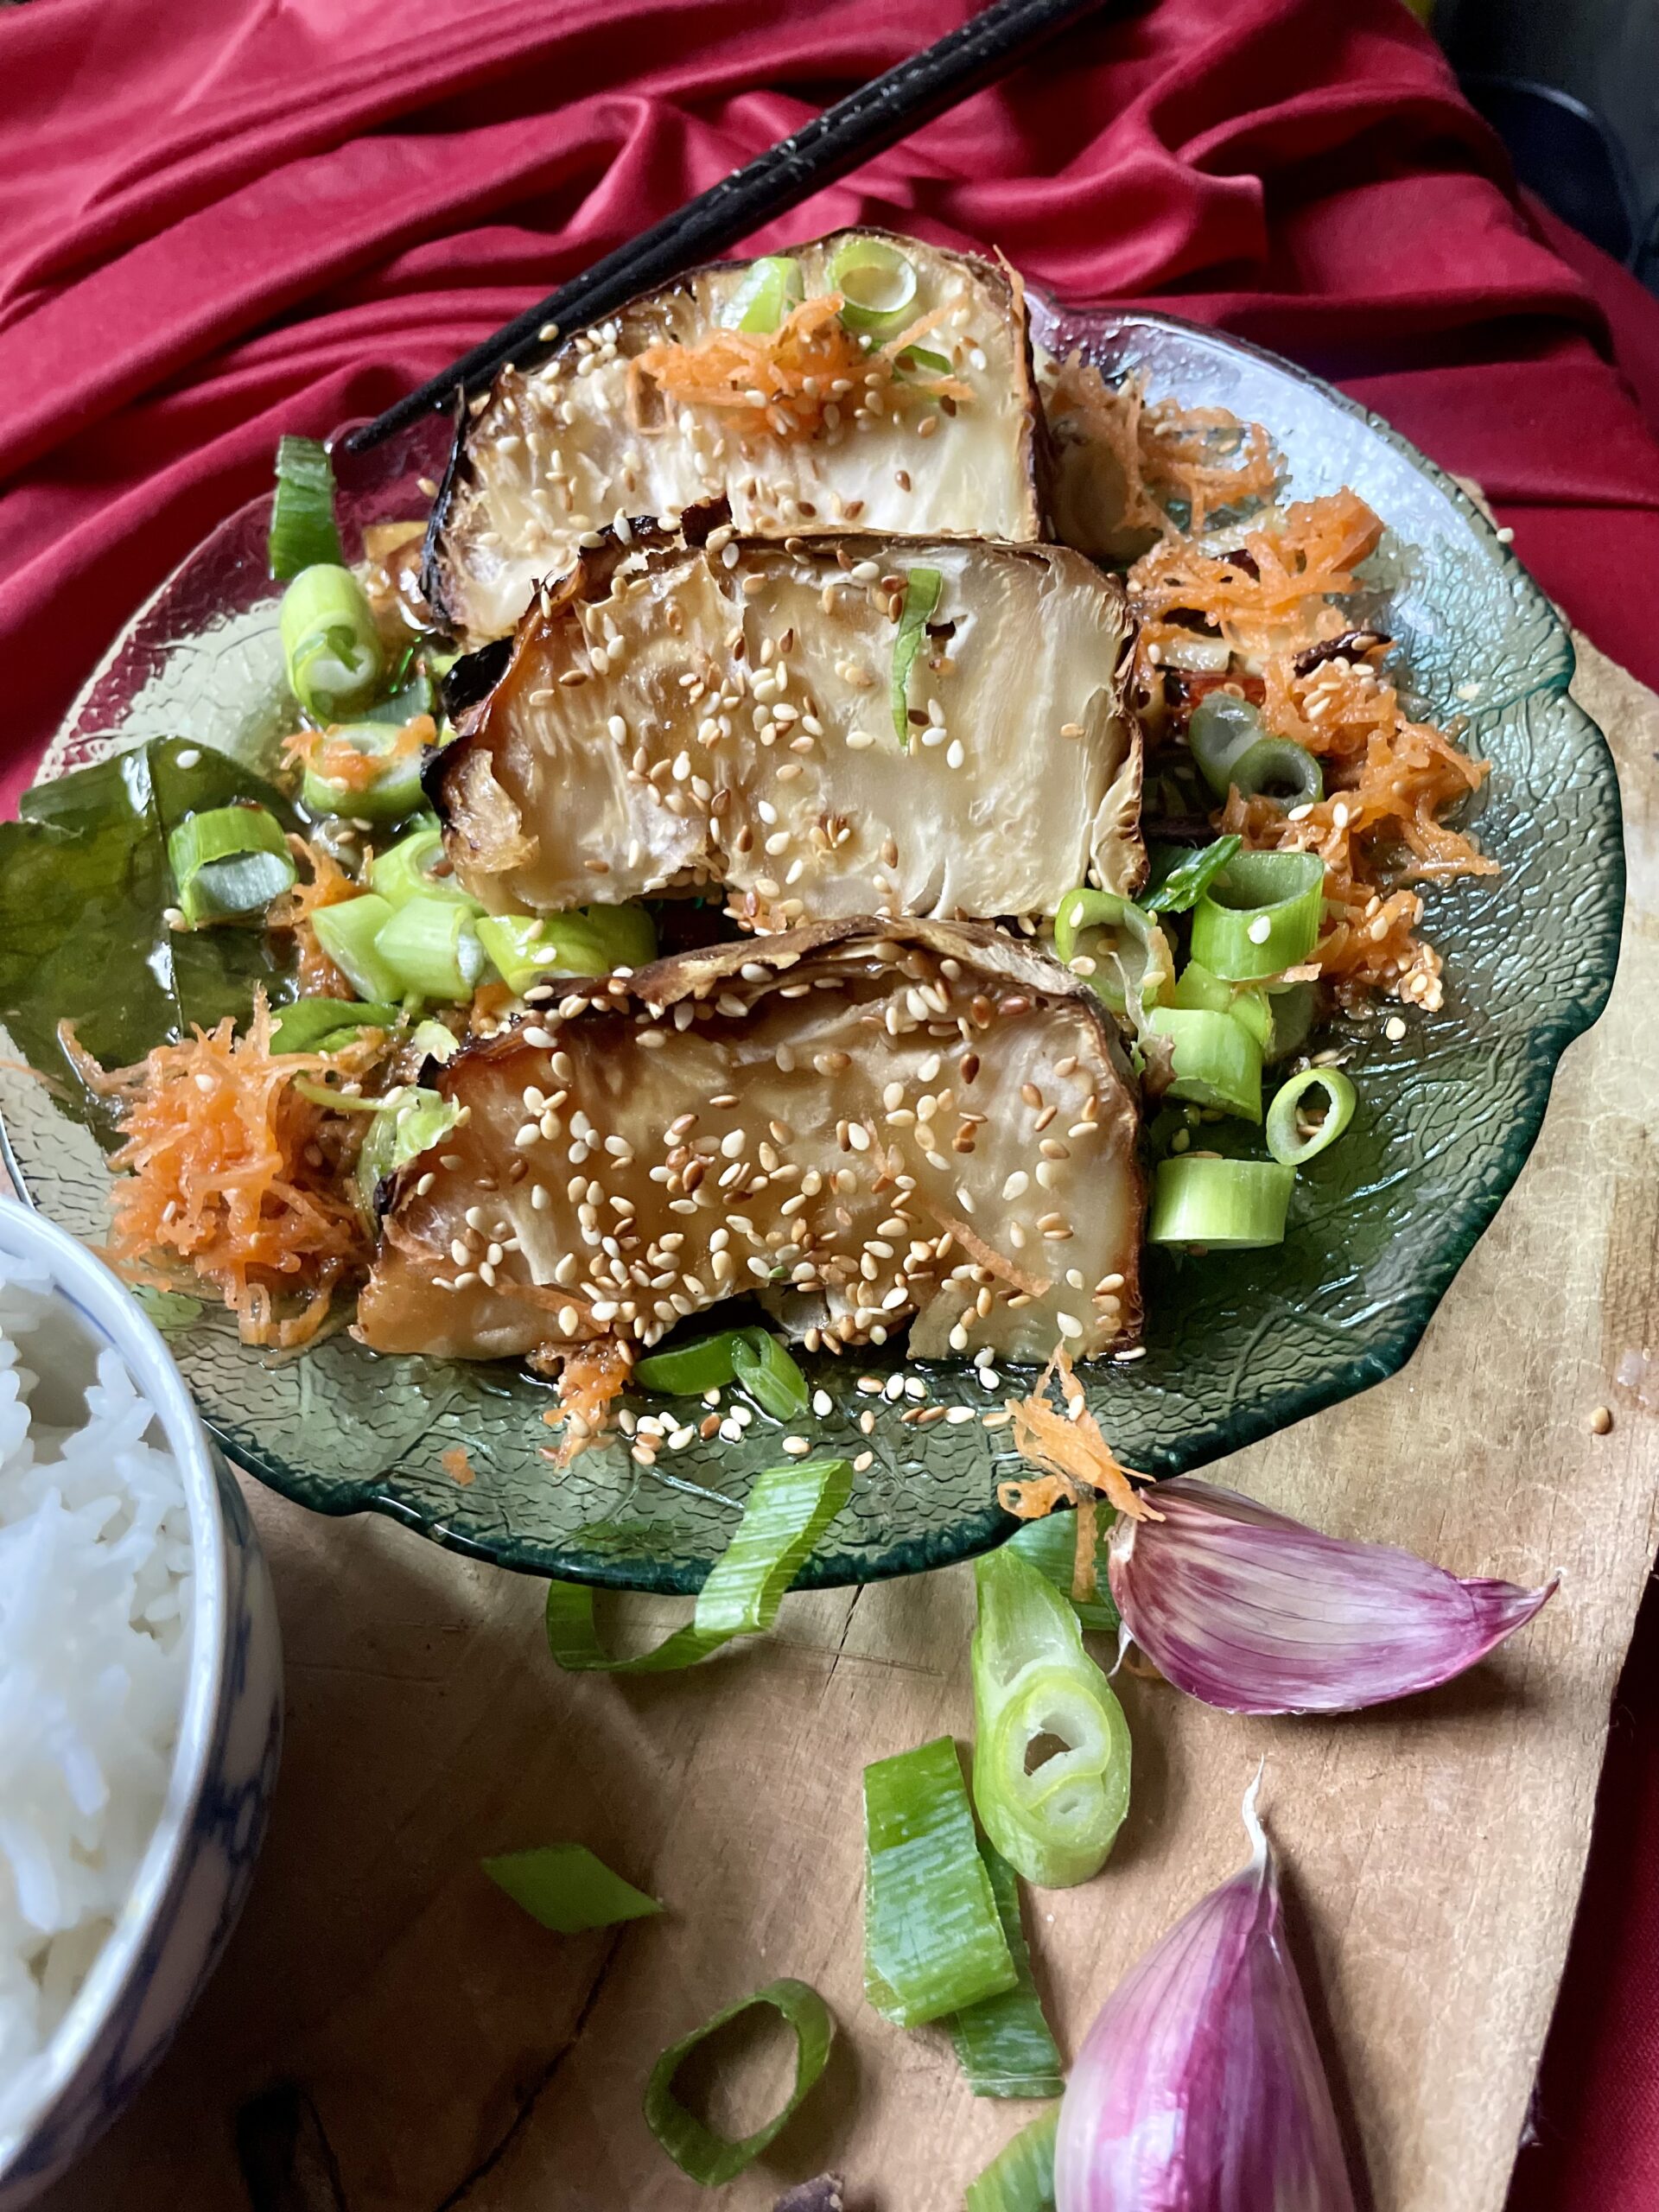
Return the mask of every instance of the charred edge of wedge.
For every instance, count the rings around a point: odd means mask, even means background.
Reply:
[[[1048,521],[1057,463],[1038,380],[1028,314],[1005,268],[989,257],[938,246],[879,226],[853,226],[776,251],[782,255],[796,255],[813,245],[830,249],[845,238],[876,238],[902,248],[913,248],[963,265],[1006,297],[1012,315],[1017,308],[1027,407],[1024,459],[1042,539],[1053,537]],[[420,588],[435,620],[458,634],[457,614],[444,589],[443,539],[456,489],[473,474],[467,448],[473,423],[488,414],[488,404],[474,417],[458,388],[451,445],[423,543]],[[724,266],[749,267],[751,261],[699,264],[671,283],[638,293],[601,320],[620,321],[653,300],[690,292],[699,277]],[[559,353],[570,351],[583,326],[548,342],[535,342],[498,375],[487,395],[493,404],[505,378],[531,374]]]

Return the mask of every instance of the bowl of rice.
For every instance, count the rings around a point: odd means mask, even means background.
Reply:
[[[0,1198],[0,2212],[12,2212],[42,2191],[119,2112],[162,2055],[215,1964],[239,1910],[262,1837],[281,1745],[281,1670],[275,1601],[264,1558],[238,1489],[207,1436],[163,1340],[133,1295],[86,1249],[25,1207]]]

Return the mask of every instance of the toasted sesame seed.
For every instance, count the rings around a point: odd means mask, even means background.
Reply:
[[[781,1449],[791,1457],[803,1457],[810,1453],[812,1447],[810,1442],[807,1438],[798,1435],[788,1435],[782,1440]]]

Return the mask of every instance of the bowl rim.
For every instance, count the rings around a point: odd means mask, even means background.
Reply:
[[[86,2060],[133,1974],[174,1881],[189,1826],[201,1796],[226,1677],[227,1585],[225,1520],[211,1439],[166,1343],[127,1288],[87,1247],[22,1200],[0,1197],[0,1262],[10,1255],[35,1262],[51,1274],[54,1289],[97,1338],[120,1354],[137,1389],[152,1402],[180,1468],[189,1515],[194,1580],[188,1669],[163,1803],[130,1889],[104,1946],[47,2046],[41,2088],[21,2119],[0,2136],[0,2185],[4,2183]]]

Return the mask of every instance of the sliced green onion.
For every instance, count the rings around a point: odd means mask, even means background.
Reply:
[[[430,675],[423,671],[417,671],[388,697],[365,710],[360,719],[372,722],[386,722],[400,729],[420,715],[437,715],[438,707],[435,687]]]
[[[479,938],[510,989],[519,994],[549,974],[598,975],[625,966],[637,969],[656,958],[656,931],[649,912],[641,906],[628,904],[613,906],[591,906],[541,917],[520,915],[491,916],[479,919]]]
[[[1255,981],[1274,976],[1306,960],[1317,942],[1323,911],[1324,863],[1315,853],[1281,850],[1238,853],[1217,878],[1192,911],[1192,957],[1224,981]]]
[[[364,1000],[372,1002],[399,1001],[407,988],[397,970],[378,952],[377,941],[380,931],[391,918],[393,910],[385,899],[370,893],[313,910],[310,919],[320,948]]]
[[[468,912],[458,902],[441,897],[416,896],[394,909],[376,939],[376,950],[399,979],[404,990],[429,999],[458,1001],[469,998],[488,963]]]
[[[357,1162],[358,1189],[366,1208],[372,1212],[379,1183],[446,1138],[457,1124],[460,1110],[456,1103],[424,1086],[406,1085],[381,1102],[378,1117],[365,1141]]]
[[[773,1624],[784,1594],[851,1494],[852,1471],[845,1459],[820,1459],[772,1467],[757,1475],[747,1505],[725,1552],[715,1563],[697,1598],[693,1620],[647,1652],[619,1660],[605,1652],[598,1639],[591,1587],[557,1581],[549,1584],[545,1628],[555,1662],[567,1670],[634,1674],[676,1671],[696,1663],[738,1636],[763,1633]]]
[[[1278,1162],[1223,1158],[1188,1153],[1165,1158],[1156,1166],[1147,1236],[1148,1243],[1224,1250],[1264,1248],[1282,1243],[1295,1171]]]
[[[1166,1002],[1173,986],[1174,965],[1169,942],[1156,922],[1133,902],[1111,893],[1081,887],[1065,893],[1058,904],[1054,927],[1055,953],[1068,968],[1079,958],[1093,959],[1093,972],[1084,971],[1089,985],[1113,1013],[1131,1019],[1138,1030],[1144,1027],[1153,1007]],[[1084,935],[1096,931],[1111,933],[1105,942],[1086,951],[1081,944]]]
[[[276,486],[268,540],[269,571],[273,579],[286,582],[312,565],[342,565],[343,551],[334,515],[334,479],[328,451],[321,442],[309,438],[285,435],[279,442],[276,464]]]
[[[1055,2212],[1054,2173],[1056,2139],[1059,2109],[1058,2105],[1039,2116],[1016,2134],[966,2190],[963,2212]]]
[[[385,672],[384,652],[369,603],[354,575],[344,566],[325,563],[306,567],[290,582],[281,603],[280,628],[290,689],[304,712],[321,726],[350,719],[369,705]]]
[[[1162,855],[1154,852],[1154,882],[1139,895],[1136,903],[1145,912],[1156,913],[1188,912],[1241,848],[1242,839],[1236,835],[1227,835],[1200,849],[1166,848]],[[1166,860],[1161,868],[1157,863],[1160,858]]]
[[[1154,1008],[1148,1019],[1148,1033],[1171,1039],[1173,1074],[1166,1088],[1171,1094],[1259,1122],[1262,1117],[1262,1056],[1260,1045],[1246,1023],[1230,1012],[1163,1007]]]
[[[1319,1000],[1315,984],[1306,981],[1293,984],[1270,986],[1266,996],[1270,1019],[1270,1033],[1262,1048],[1265,1064],[1281,1060],[1302,1047],[1313,1029]]]
[[[467,893],[450,868],[441,830],[434,823],[414,830],[372,860],[368,879],[373,891],[397,909],[416,897],[442,899],[456,903],[475,915],[482,912],[481,906]]]
[[[329,779],[310,766],[305,768],[301,794],[303,804],[313,814],[384,821],[400,821],[423,803],[420,748],[393,753],[404,729],[373,719],[331,727],[327,734],[330,745],[343,745],[375,769],[371,781],[365,783]]]
[[[382,1111],[382,1102],[374,1096],[347,1090],[326,1079],[300,1077],[294,1079],[293,1087],[300,1095],[317,1104],[341,1113],[376,1116]]]
[[[1273,1019],[1265,989],[1258,986],[1241,986],[1222,980],[1197,961],[1190,961],[1176,982],[1171,1002],[1175,1008],[1200,1010],[1229,1015],[1245,1027],[1264,1054],[1273,1033]]]
[[[908,257],[887,241],[873,236],[843,238],[830,258],[828,273],[831,289],[842,296],[841,320],[849,328],[885,335],[895,332],[912,312],[918,292],[917,273]]]
[[[1018,1976],[977,1839],[956,1744],[944,1736],[912,1751],[872,1763],[864,1768],[865,1846],[865,1990],[868,1999],[887,2019],[905,2029],[920,2025],[1016,1987]]]
[[[955,2014],[949,2024],[957,2057],[973,2094],[981,2097],[1037,2099],[1058,2096],[1065,2085],[1060,2055],[1042,2011],[1021,1923],[1018,1878],[1012,1866],[983,1839],[980,1847],[1017,1978],[1014,1989],[986,1998]]]
[[[791,257],[770,256],[756,260],[719,319],[724,327],[761,334],[772,333],[804,296],[800,264]]]
[[[905,348],[898,357],[899,365],[906,368],[920,368],[934,375],[950,374],[952,365],[947,358],[919,346],[913,345]]]
[[[303,997],[279,1009],[273,1017],[270,1042],[273,1052],[295,1053],[334,1050],[369,1027],[391,1030],[399,1020],[399,1009],[394,1004],[351,1001],[320,996]]]
[[[658,2144],[693,2181],[706,2188],[721,2187],[745,2171],[777,2138],[823,2072],[834,2037],[834,2022],[822,1999],[809,1985],[785,1977],[729,2005],[664,2052],[652,2069],[645,2094],[645,2120]],[[673,2094],[674,2078],[689,2055],[711,2034],[756,2006],[769,2006],[782,2016],[796,2040],[795,2080],[791,2094],[776,2115],[749,2135],[735,2141],[718,2134],[691,2113]]]
[[[1079,1619],[1039,1569],[1006,1547],[976,1561],[978,1618],[970,1650],[976,1716],[973,1794],[982,1822],[995,1847],[1027,1879],[1045,1887],[1069,1887],[1090,1878],[1104,1862],[1129,1804],[1130,1744],[1127,1723],[1105,1675],[1084,1650]],[[1048,1738],[1054,1753],[1028,1771],[1028,1759]]]
[[[1306,748],[1281,737],[1268,737],[1247,749],[1231,766],[1232,785],[1245,798],[1265,797],[1288,805],[1318,803],[1324,797],[1323,774],[1318,759]]]
[[[1073,1593],[1077,1547],[1075,1519],[1071,1513],[1056,1511],[1020,1523],[1007,1541],[1020,1555],[1043,1573],[1070,1605],[1084,1630],[1116,1635],[1121,1618],[1110,1596],[1107,1574],[1109,1532],[1113,1515],[1103,1501],[1096,1503],[1098,1531],[1096,1548],[1096,1592],[1093,1599],[1077,1599]]]
[[[257,805],[229,805],[192,815],[172,830],[168,843],[168,858],[177,888],[179,906],[189,927],[262,913],[272,899],[293,885],[298,874],[282,826],[266,808]]]
[[[618,1876],[588,1849],[579,1844],[562,1843],[497,1855],[481,1861],[482,1870],[493,1882],[543,1926],[556,1933],[569,1934],[607,1927],[662,1912],[661,1904]]]
[[[938,607],[943,587],[942,573],[932,568],[918,567],[907,571],[903,611],[895,639],[891,683],[891,707],[895,730],[902,748],[908,748],[910,739],[908,691],[912,669],[925,642],[926,626]]]
[[[780,1342],[762,1328],[721,1332],[653,1355],[636,1363],[632,1372],[634,1382],[647,1390],[664,1395],[693,1395],[736,1382],[763,1409],[780,1420],[796,1418],[808,1411],[810,1393],[804,1375]]]
[[[1206,782],[1217,797],[1224,798],[1231,787],[1235,766],[1268,734],[1260,709],[1240,696],[1217,688],[1206,692],[1193,709],[1187,726],[1187,745]]]
[[[1348,1077],[1334,1067],[1311,1066],[1288,1080],[1276,1092],[1268,1108],[1265,1132],[1267,1145],[1274,1160],[1294,1169],[1319,1155],[1340,1137],[1351,1122],[1357,1103],[1355,1087]],[[1325,1111],[1317,1128],[1305,1135],[1299,1126],[1299,1108],[1309,1091],[1324,1092]]]

